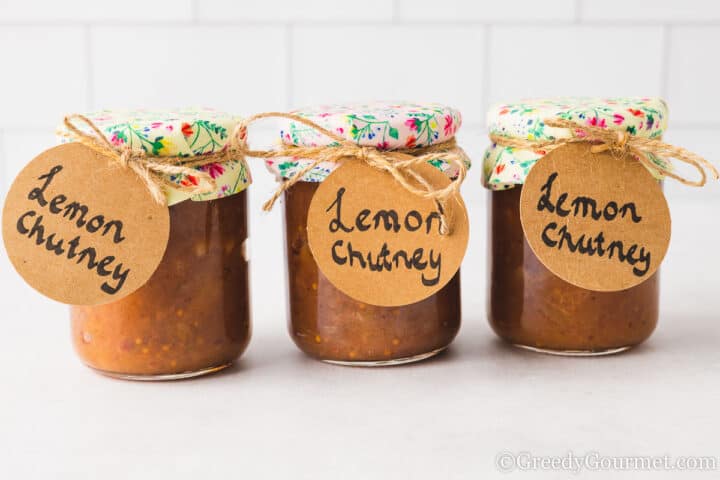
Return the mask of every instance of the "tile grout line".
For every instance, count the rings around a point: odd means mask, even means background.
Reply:
[[[582,23],[582,0],[575,0],[574,4],[575,8],[574,17],[574,21],[577,25]]]
[[[667,101],[667,99],[669,88],[670,62],[671,41],[672,33],[672,27],[669,25],[663,25],[662,46],[662,52],[660,78],[660,96]]]
[[[548,27],[572,27],[578,24],[575,17],[568,19],[538,19],[454,20],[414,20],[401,18],[385,20],[362,20],[344,19],[332,21],[324,20],[294,20],[290,21],[274,20],[233,20],[191,19],[171,21],[151,20],[144,21],[104,20],[72,21],[0,21],[0,27],[68,27],[90,25],[100,27],[146,27],[181,28],[191,26],[234,26],[241,27],[264,26],[283,26],[291,23],[295,26],[317,27],[372,26],[391,26],[395,24],[421,27],[434,26],[459,27],[468,26],[525,27],[529,26]],[[720,27],[720,20],[676,21],[671,19],[628,20],[613,20],[611,27],[626,28],[651,27],[661,27],[665,25],[676,27]],[[609,28],[608,20],[583,19],[579,22],[585,27],[596,28]]]
[[[194,25],[198,23],[198,0],[191,0],[190,7],[190,15],[191,21]]]
[[[489,107],[490,95],[490,88],[492,83],[490,71],[490,65],[491,61],[490,57],[491,53],[492,33],[492,26],[488,26],[484,29],[483,36],[483,48],[482,71],[481,75],[482,77],[481,85],[480,108],[481,115],[480,119],[484,124],[486,113]]]
[[[391,13],[391,23],[396,24],[398,23],[399,17],[399,0],[392,0]]]
[[[285,67],[286,71],[285,78],[285,97],[286,110],[292,109],[294,104],[294,87],[293,83],[294,75],[293,60],[294,50],[293,46],[294,28],[292,24],[288,23],[285,28]]]
[[[86,103],[86,107],[89,111],[95,109],[94,88],[94,82],[92,70],[92,26],[88,23],[84,28],[84,40],[85,44],[84,48],[85,62],[85,70],[86,92],[85,99]]]

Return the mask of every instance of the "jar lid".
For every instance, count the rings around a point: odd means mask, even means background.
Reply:
[[[129,145],[133,151],[142,151],[149,155],[158,156],[184,156],[191,157],[221,151],[228,145],[231,135],[240,118],[226,113],[206,108],[190,108],[177,110],[105,110],[85,114],[98,128],[113,145],[121,146]],[[191,195],[167,187],[166,192],[168,206],[190,198],[195,201],[205,201],[232,195],[245,190],[252,180],[245,160],[241,158],[231,158],[225,161],[194,167],[199,171],[207,172],[217,183],[217,190],[207,193]],[[191,175],[167,175],[170,181],[178,185],[198,183]],[[73,141],[66,136],[67,131],[64,125],[59,127],[58,131],[61,142]],[[92,133],[88,125],[78,124],[78,128],[88,133]]]
[[[461,123],[461,115],[459,111],[447,106],[433,103],[420,104],[404,102],[376,103],[340,105],[325,105],[297,110],[290,113],[301,116],[359,145],[373,147],[384,150],[408,149],[417,148],[443,143],[453,138]],[[282,142],[287,145],[306,146],[332,146],[335,142],[310,127],[291,120],[282,119],[279,132]],[[269,170],[280,178],[289,179],[313,161],[311,160],[285,157],[266,160],[266,164]],[[333,162],[324,162],[306,174],[301,180],[311,182],[321,182],[339,165]],[[443,160],[429,162],[451,177],[457,176],[457,169]]]
[[[598,127],[627,132],[631,135],[649,138],[660,137],[667,128],[668,106],[661,98],[652,97],[601,98],[589,97],[563,97],[551,99],[533,99],[516,103],[495,105],[488,112],[487,118],[490,134],[530,140],[550,140],[556,138],[567,138],[571,136],[570,130],[566,128],[557,128],[546,126],[544,120],[550,118],[558,118]],[[487,148],[483,161],[483,182],[486,187],[495,190],[509,189],[519,184],[523,184],[528,173],[537,160],[547,153],[539,150],[530,150],[493,144]],[[651,160],[665,165],[666,161],[649,154]]]

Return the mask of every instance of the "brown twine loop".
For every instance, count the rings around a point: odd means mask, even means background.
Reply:
[[[571,143],[586,142],[594,143],[590,150],[594,153],[600,153],[608,150],[619,156],[630,154],[651,171],[661,176],[672,178],[685,185],[699,187],[705,186],[707,179],[707,169],[715,180],[720,179],[720,174],[714,165],[702,157],[686,149],[665,143],[659,139],[634,136],[625,131],[621,131],[581,124],[573,121],[556,118],[544,119],[545,126],[569,129],[571,134],[570,138],[558,138],[542,141],[519,139],[490,133],[490,140],[497,145],[527,149],[540,149],[550,151],[560,146]],[[700,180],[691,180],[676,174],[669,168],[652,162],[647,156],[649,154],[668,159],[673,159],[691,165],[700,173]]]
[[[269,211],[282,194],[301,180],[308,173],[323,162],[333,162],[337,163],[350,159],[361,160],[375,169],[389,173],[406,190],[419,197],[434,200],[440,213],[441,220],[440,233],[444,235],[450,233],[450,226],[447,218],[445,205],[449,198],[457,193],[467,174],[466,155],[453,139],[439,144],[410,149],[382,150],[367,146],[360,146],[299,115],[279,112],[267,112],[254,115],[243,120],[236,128],[231,138],[232,148],[249,157],[265,158],[294,157],[312,161],[280,185],[271,197],[263,206],[263,210]],[[273,150],[250,150],[247,145],[247,129],[250,124],[264,118],[285,118],[307,126],[333,140],[335,144],[324,146],[307,147],[303,146],[283,145]],[[444,188],[436,189],[412,168],[430,160],[444,160],[457,167],[458,175]],[[408,180],[414,180],[420,187],[414,185]]]
[[[63,122],[68,132],[61,132],[61,134],[90,148],[101,155],[114,161],[123,168],[131,168],[145,184],[155,201],[163,205],[167,204],[164,188],[169,188],[182,191],[189,194],[199,194],[212,192],[217,188],[215,180],[206,172],[196,170],[195,167],[228,160],[234,152],[227,148],[221,151],[209,153],[194,157],[172,156],[151,156],[142,151],[136,151],[126,144],[121,147],[114,146],[93,122],[85,116],[78,114],[73,114],[65,117]],[[197,185],[187,185],[175,184],[168,179],[166,175],[177,175],[192,176],[198,181]],[[75,122],[85,124],[93,133],[87,133],[79,129]]]

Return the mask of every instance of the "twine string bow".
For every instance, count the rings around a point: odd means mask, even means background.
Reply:
[[[287,190],[303,179],[305,175],[324,162],[338,163],[349,160],[359,160],[378,170],[388,173],[407,191],[422,198],[431,199],[436,203],[441,217],[440,233],[444,235],[450,233],[450,226],[447,217],[446,201],[457,193],[467,174],[466,155],[453,139],[442,143],[413,149],[382,150],[373,147],[361,146],[344,138],[308,119],[294,114],[277,112],[268,112],[251,116],[241,122],[232,136],[233,149],[242,152],[244,156],[263,158],[291,157],[310,160],[309,163],[280,185],[269,200],[262,206],[265,211],[270,211],[278,198]],[[336,144],[323,146],[304,146],[284,145],[272,150],[250,150],[247,145],[247,129],[250,124],[258,120],[271,117],[288,119],[304,125],[330,138]],[[427,179],[413,169],[416,165],[424,164],[430,160],[443,160],[451,164],[459,173],[446,187],[434,188]]]
[[[533,140],[519,139],[490,133],[490,140],[497,145],[527,149],[539,149],[550,151],[560,146],[571,143],[586,142],[592,143],[591,152],[596,153],[608,151],[619,157],[629,154],[651,171],[661,176],[672,178],[687,186],[701,187],[706,184],[708,170],[715,180],[720,179],[720,174],[715,166],[702,157],[684,148],[668,144],[657,138],[645,138],[631,135],[627,132],[580,124],[574,121],[556,118],[544,119],[545,126],[568,129],[572,135],[567,138],[556,138],[548,140]],[[700,175],[699,180],[688,179],[676,173],[669,167],[651,161],[648,154],[671,160],[672,159],[688,164],[697,170]]]

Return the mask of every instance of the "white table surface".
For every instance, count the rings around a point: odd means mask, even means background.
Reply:
[[[504,345],[493,335],[485,319],[485,246],[484,200],[469,201],[473,223],[471,245],[463,269],[464,325],[450,351],[434,360],[409,366],[373,369],[332,366],[308,359],[295,348],[285,330],[283,256],[278,213],[253,217],[253,300],[255,330],[251,345],[237,366],[223,373],[184,382],[138,383],[107,379],[81,366],[71,348],[65,307],[43,299],[18,279],[2,253],[0,265],[2,327],[0,411],[0,479],[110,479],[287,478],[298,479],[463,478],[476,479],[501,477],[494,464],[499,451],[527,451],[539,456],[574,454],[704,456],[720,457],[720,269],[717,196],[707,201],[700,193],[691,200],[673,201],[674,240],[663,268],[661,318],[658,329],[648,343],[623,355],[601,358],[559,358],[520,351]],[[689,478],[663,471],[589,475],[594,478]],[[518,472],[501,478],[579,478],[567,472]],[[696,472],[692,478],[719,478],[717,472]]]

